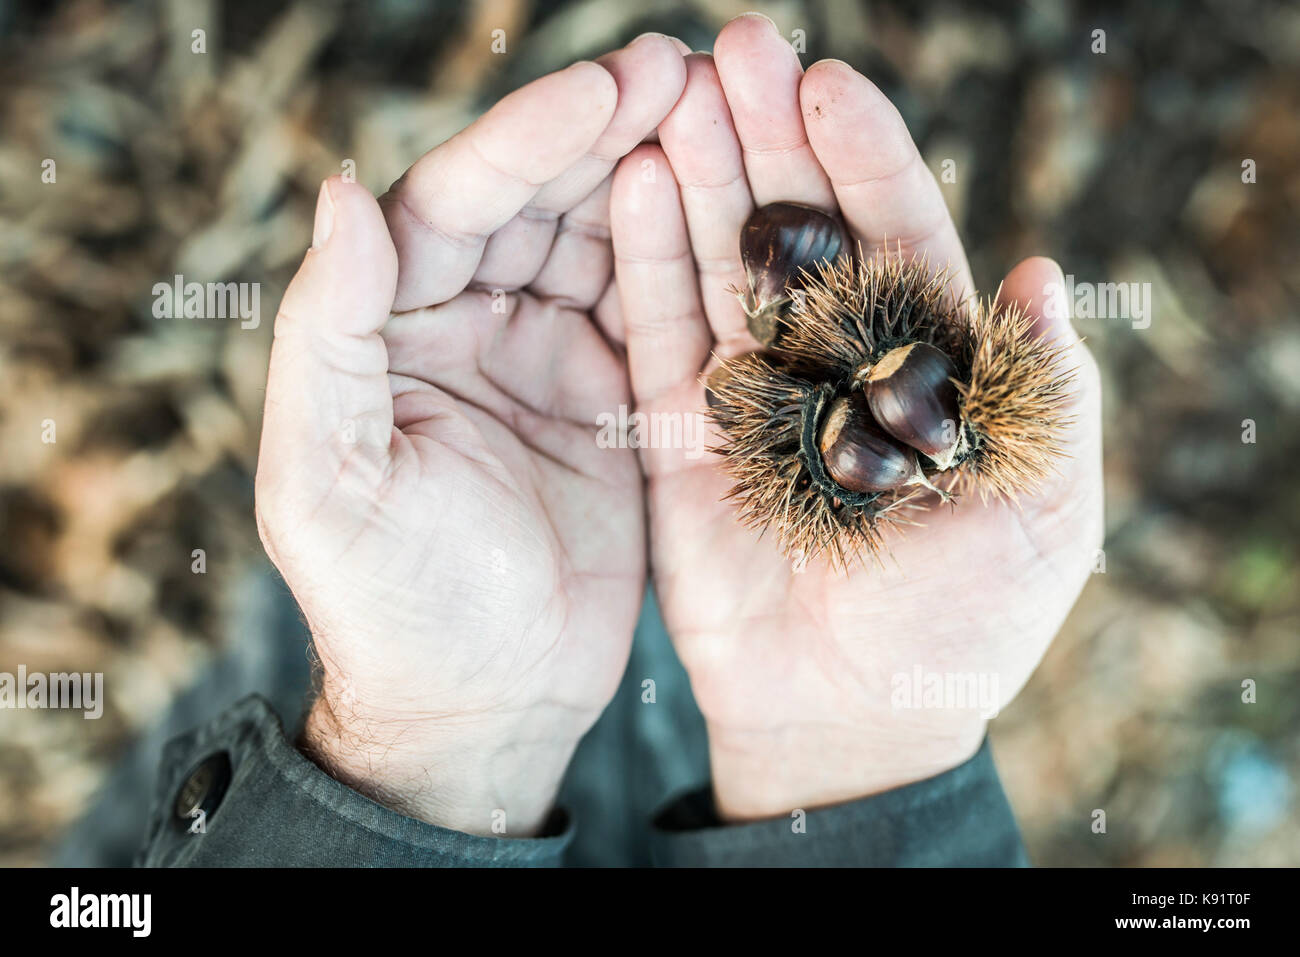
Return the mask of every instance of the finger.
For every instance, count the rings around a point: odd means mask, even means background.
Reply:
[[[712,338],[704,317],[696,283],[695,270],[679,195],[668,160],[659,146],[646,144],[633,151],[616,169],[611,198],[611,229],[615,254],[615,272],[624,324],[632,389],[639,408],[663,411],[695,411],[702,406],[702,388],[697,380],[709,354]]]
[[[717,69],[742,148],[750,189],[757,205],[783,200],[801,202],[833,212],[835,199],[829,180],[808,143],[798,94],[803,70],[791,44],[782,37],[771,20],[759,14],[746,14],[731,21],[722,29],[713,48]]]
[[[478,267],[487,237],[511,220],[537,193],[540,188],[579,161],[608,127],[618,96],[616,84],[606,69],[594,63],[583,62],[537,80],[504,98],[476,122],[417,161],[380,201],[398,254],[399,274],[395,310],[443,302],[463,289]]]
[[[1062,362],[1065,368],[1074,372],[1074,388],[1068,404],[1076,417],[1075,425],[1067,439],[1068,444],[1077,445],[1100,441],[1100,381],[1096,363],[1071,324],[1062,269],[1053,259],[1034,256],[1019,263],[1008,274],[998,292],[997,302],[1004,305],[1016,303],[1034,320],[1030,335],[1041,337],[1049,344],[1063,349]]]
[[[1018,500],[1021,524],[1039,556],[1074,553],[1077,563],[1089,568],[1104,538],[1101,389],[1098,367],[1071,324],[1062,269],[1052,259],[1037,257],[1021,261],[1007,276],[998,293],[999,304],[1017,303],[1034,321],[1030,334],[1043,337],[1048,343],[1063,348],[1062,365],[1073,374],[1070,394],[1064,405],[1069,416],[1058,442],[1064,455],[1054,463],[1053,472],[1034,495]]]
[[[616,282],[611,281],[593,308],[592,315],[594,321],[623,363],[626,364],[626,330],[619,299],[619,291]]]
[[[744,288],[745,276],[739,252],[739,237],[746,218],[754,208],[740,146],[713,58],[707,54],[694,54],[686,58],[687,81],[684,92],[660,127],[660,141],[677,181],[697,269],[703,306],[720,353],[728,355],[756,348],[758,344],[749,333],[740,303],[729,287]]]
[[[1001,304],[1017,303],[1035,320],[1031,333],[1054,344],[1068,345],[1081,341],[1069,319],[1068,305],[1065,300],[1065,280],[1060,266],[1052,259],[1045,257],[1030,257],[1017,264],[1008,274],[999,290],[997,300]]]
[[[604,181],[576,206],[561,217],[545,265],[528,287],[533,294],[579,310],[589,310],[594,307],[612,279],[613,255],[610,242],[609,203],[612,176],[607,176]]]
[[[618,104],[612,120],[585,157],[540,190],[533,205],[557,212],[570,210],[606,178],[620,159],[653,132],[673,107],[686,83],[686,71],[681,52],[671,39],[662,35],[650,33],[639,37],[626,47],[601,57],[597,61],[615,80],[618,92]]]
[[[473,277],[475,283],[486,288],[518,289],[532,282],[543,267],[557,229],[557,219],[587,198],[608,176],[617,160],[652,133],[670,110],[685,84],[685,69],[680,51],[669,38],[656,34],[643,34],[626,47],[603,56],[596,62],[607,71],[617,84],[617,105],[607,127],[581,158],[543,186],[521,211],[487,240],[482,260]]]
[[[690,47],[683,40],[673,36],[652,31],[638,36],[633,42],[649,36],[663,38],[673,45],[676,50],[684,57],[692,52]]]
[[[583,311],[538,299],[527,290],[498,299],[486,292],[470,291],[438,306],[393,315],[382,333],[390,355],[390,373],[434,386],[493,415],[522,434],[536,432],[538,420],[568,421],[586,428],[611,407],[627,401],[626,372],[623,364],[614,360],[608,344]]]
[[[800,97],[810,143],[832,183],[842,213],[850,229],[869,254],[887,244],[889,252],[926,254],[937,269],[948,265],[953,271],[952,291],[960,298],[973,289],[965,254],[936,181],[924,163],[898,111],[875,85],[843,62],[827,60],[812,65],[800,86]]]
[[[387,379],[388,356],[379,332],[389,315],[396,283],[397,258],[378,204],[363,186],[334,177],[322,184],[311,248],[285,294],[276,318],[267,387],[261,454],[266,458],[319,465],[322,456],[338,459],[348,454],[352,445],[369,448],[381,459],[390,444],[392,428],[392,401]]]

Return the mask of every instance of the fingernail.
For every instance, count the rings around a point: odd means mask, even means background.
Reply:
[[[629,48],[634,46],[648,38],[655,38],[666,41],[675,47],[675,49],[684,56],[691,52],[689,47],[680,39],[676,37],[656,31],[648,31],[639,35],[627,44]]]
[[[753,17],[760,18],[768,23],[774,31],[779,32],[775,21],[767,15],[758,11],[748,11],[737,16],[736,19],[744,17]]]
[[[335,210],[328,180],[322,183],[315,214],[312,243],[312,249],[321,249],[331,236],[333,227]]]

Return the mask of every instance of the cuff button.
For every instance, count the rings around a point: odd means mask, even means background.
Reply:
[[[207,757],[190,771],[177,793],[174,805],[174,815],[176,823],[192,833],[204,833],[208,822],[221,802],[231,779],[231,763],[227,752],[218,752]]]

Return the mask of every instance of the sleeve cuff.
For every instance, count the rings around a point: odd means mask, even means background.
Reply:
[[[1000,784],[987,738],[970,760],[940,775],[849,803],[808,811],[801,822],[793,816],[742,824],[726,824],[718,819],[709,787],[680,797],[655,817],[651,848],[656,863],[667,866],[866,866],[870,867],[931,866],[1028,866],[1028,861],[1013,814]]]
[[[251,695],[214,720],[169,742],[164,749],[145,845],[136,859],[139,866],[282,866],[485,867],[558,865],[573,835],[568,815],[558,811],[548,831],[556,836],[536,838],[483,837],[450,830],[400,815],[334,780],[291,746],[274,711],[263,698]]]

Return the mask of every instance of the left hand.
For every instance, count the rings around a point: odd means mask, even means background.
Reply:
[[[302,607],[325,673],[303,735],[306,750],[335,776],[400,812],[457,830],[490,835],[504,810],[511,836],[534,833],[546,819],[575,746],[612,697],[624,669],[644,591],[642,479],[631,451],[597,446],[597,418],[629,400],[622,346],[610,337],[612,258],[607,231],[608,177],[614,163],[651,133],[675,101],[685,79],[680,49],[667,38],[649,35],[595,63],[580,63],[513,92],[471,126],[418,161],[379,203],[361,186],[331,178],[321,190],[314,241],[276,319],[257,481],[257,511],[264,544]]]

